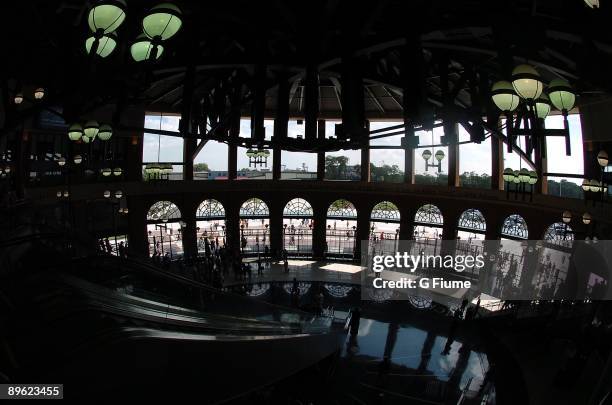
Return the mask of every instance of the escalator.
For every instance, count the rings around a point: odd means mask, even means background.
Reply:
[[[217,403],[236,398],[292,375],[333,355],[344,341],[343,323],[296,310],[273,305],[247,297],[221,292],[199,283],[161,270],[144,262],[106,257],[76,260],[60,269],[47,270],[17,280],[3,279],[0,288],[2,299],[0,364],[8,364],[0,369],[13,382],[44,382],[65,384],[65,397],[84,399],[95,393],[96,399],[127,398],[150,399],[186,397],[200,398],[202,403]]]

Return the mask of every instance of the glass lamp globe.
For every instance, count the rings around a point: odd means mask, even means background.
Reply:
[[[512,181],[517,184],[519,184],[521,182],[520,179],[520,172],[519,170],[515,170],[513,174],[513,178]]]
[[[549,114],[551,110],[551,106],[549,98],[545,93],[541,93],[540,97],[536,100],[535,104],[536,116],[541,119],[545,119]]]
[[[62,193],[61,191],[57,191],[56,194],[57,198],[61,198],[62,197]]]
[[[565,111],[566,112],[570,110],[575,106],[576,96],[574,91],[570,84],[566,81],[561,79],[555,79],[550,82],[548,92],[550,101],[554,107],[561,111]]]
[[[598,9],[599,7],[599,0],[584,0],[587,6],[591,8],[594,8]]]
[[[112,136],[113,130],[112,132],[112,127],[108,124],[103,124],[99,127],[98,138],[103,141],[108,141]]]
[[[73,141],[77,141],[82,138],[83,134],[83,129],[81,125],[77,123],[73,124],[69,127],[68,132],[69,139]]]
[[[512,73],[512,84],[515,91],[522,99],[535,100],[539,98],[543,89],[543,83],[541,82],[539,73],[530,65],[523,64],[517,66]]]
[[[103,195],[105,198],[109,198],[111,194],[110,190],[105,190],[103,194]]]
[[[120,199],[123,197],[123,194],[121,190],[117,190],[115,193],[115,198]]]
[[[424,160],[429,160],[432,156],[432,152],[428,149],[427,149],[423,151],[422,156]]]
[[[593,192],[597,192],[601,191],[601,189],[599,181],[595,179],[592,179],[590,182],[590,191]]]
[[[439,162],[443,160],[445,156],[445,154],[442,150],[438,150],[435,154],[435,159]]]
[[[571,222],[572,216],[571,212],[566,210],[567,211],[564,211],[562,215],[562,219],[563,223],[567,224]]]
[[[125,19],[126,3],[122,0],[101,0],[90,9],[88,17],[88,23],[90,30],[94,33],[108,34],[113,32],[122,24]]]
[[[96,50],[96,54],[100,57],[105,58],[111,54],[114,50],[117,44],[116,35],[110,33],[102,36],[98,41],[98,46]],[[85,45],[86,51],[89,55],[96,39],[93,35],[86,39]]]
[[[118,167],[113,170],[114,177],[115,176],[121,176],[122,172],[122,168]]]
[[[520,100],[519,96],[516,93],[511,83],[507,81],[497,81],[493,86],[491,90],[491,95],[492,99],[495,104],[501,111],[508,112],[512,112],[518,107]]]
[[[78,154],[74,156],[73,160],[75,164],[79,164],[81,163],[83,159],[81,155]]]
[[[591,223],[592,219],[591,213],[585,212],[582,217],[582,220],[585,225],[589,225]]]
[[[607,166],[609,162],[609,158],[608,153],[604,150],[602,150],[598,153],[597,158],[598,163],[601,167],[605,167]]]
[[[92,142],[92,139],[84,135],[81,139],[84,143],[88,144],[88,143]]]
[[[65,157],[60,157],[58,160],[58,164],[61,168],[62,167],[66,164],[66,160]]]
[[[70,193],[69,195],[69,191],[64,191],[63,194],[64,198],[65,198],[69,197]]]
[[[254,157],[255,153],[253,149],[248,149],[246,153],[247,157]]]
[[[135,42],[131,45],[130,50],[131,55],[135,62],[139,62],[147,60],[150,58],[153,52],[154,45],[151,41],[145,34],[140,34],[137,38]],[[164,49],[162,45],[158,43],[157,47],[157,51],[155,59],[159,59],[163,53]]]
[[[43,88],[37,88],[34,92],[34,96],[36,100],[39,100],[43,98],[45,94],[45,92]]]
[[[21,93],[17,93],[14,98],[14,103],[18,105],[22,103],[24,99],[23,94]]]
[[[530,178],[529,171],[529,170],[525,168],[521,168],[519,172],[519,182],[524,183],[529,183]]]
[[[124,215],[125,214],[128,214],[129,212],[129,210],[126,206],[123,210]]]
[[[182,14],[180,10],[176,5],[169,3],[163,3],[151,8],[144,17],[142,21],[143,32],[151,39],[155,39],[166,40],[176,34],[182,26]]]
[[[4,173],[6,174],[10,174],[11,170],[11,167],[7,165],[4,169]]]
[[[536,184],[538,180],[538,177],[536,172],[532,170],[533,171],[529,171],[529,184],[532,185]]]
[[[84,128],[84,138],[87,137],[91,141],[93,141],[96,136],[99,132],[100,128],[98,122],[94,120],[90,120],[85,123]]]
[[[105,177],[106,177],[110,176],[112,172],[110,168],[103,168],[101,171],[102,175]]]
[[[590,181],[588,179],[584,179],[582,183],[582,187],[583,191],[587,192],[590,191]]]
[[[514,170],[511,168],[505,168],[503,172],[503,180],[507,182],[509,182],[513,181],[514,175]]]

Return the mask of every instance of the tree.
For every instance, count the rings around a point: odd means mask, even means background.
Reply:
[[[196,172],[208,172],[210,171],[209,167],[207,163],[198,163],[193,165],[195,166],[193,168],[195,173]]]
[[[349,159],[347,156],[325,156],[325,178],[331,180],[342,180],[346,179],[347,175],[347,170]]]

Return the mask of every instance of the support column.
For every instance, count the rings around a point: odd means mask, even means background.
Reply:
[[[322,181],[325,179],[325,152],[317,152],[317,180]],[[320,140],[324,140],[326,136],[326,129],[325,120],[318,120],[318,134],[317,138]]]
[[[289,107],[290,87],[288,81],[288,74],[285,72],[280,72],[278,80],[279,84],[278,88],[276,116],[274,126],[273,142],[277,144],[287,138],[288,125],[289,119]],[[280,146],[275,146],[273,150],[273,180],[281,180],[281,172],[282,152]]]
[[[133,131],[118,130],[117,136],[128,136],[130,137],[126,153],[124,172],[123,178],[127,181],[142,181],[143,177],[142,157],[143,155],[143,139],[144,133],[141,131],[136,133]],[[145,120],[145,110],[143,105],[130,106],[124,109],[121,115],[121,123],[127,127],[138,128],[142,128]],[[77,146],[71,143],[70,147]]]
[[[198,252],[197,245],[197,238],[196,223],[195,218],[188,219],[190,220],[183,219],[186,224],[182,231],[183,244],[184,254],[185,258],[193,258],[197,257]]]
[[[503,141],[491,135],[490,139],[491,147],[491,188],[494,190],[503,190],[504,188],[503,173],[504,169],[503,152]]]
[[[237,144],[240,132],[240,121],[241,115],[240,102],[242,94],[242,83],[237,83],[232,93],[231,108],[231,119],[229,131],[229,135],[230,141],[228,147],[228,180],[235,180],[237,177]]]
[[[369,210],[363,209],[359,209],[357,215],[356,245],[355,246],[355,260],[361,260],[361,247],[362,241],[366,241],[369,239],[370,231],[370,214]]]
[[[546,139],[544,136],[542,140],[543,145],[536,141],[534,147],[534,155],[536,167],[536,171],[538,175],[538,181],[535,186],[534,194],[547,194],[548,190],[547,178],[542,174],[548,171],[547,166],[547,154],[545,150],[546,146]],[[540,126],[542,130],[545,130],[544,120],[540,120]]]
[[[283,208],[279,203],[280,200],[274,200],[270,202],[269,211],[270,209],[270,248],[272,252],[280,252],[283,246],[282,242],[283,228]]]
[[[371,181],[371,172],[370,157],[369,140],[369,136],[363,140],[361,148],[361,174],[360,172],[361,181],[367,183]],[[370,125],[369,119],[366,123],[366,130],[369,135]]]
[[[226,212],[226,241],[230,252],[239,251],[240,249],[240,239],[239,216],[239,207],[232,204],[226,204],[225,208]]]
[[[326,221],[327,207],[326,206],[313,206],[314,223],[313,230],[313,254],[314,258],[319,259],[323,259],[325,255],[326,237]]]
[[[403,94],[402,104],[405,136],[402,140],[402,145],[404,148],[404,182],[408,184],[414,184],[414,148],[418,146],[418,137],[415,136],[414,125],[423,115],[423,106],[427,99],[427,90],[425,86],[423,52],[419,33],[415,31],[407,35],[406,44],[401,51],[401,78]]]
[[[414,219],[416,211],[412,210],[408,210],[410,211],[405,210],[401,211],[400,222],[400,229],[399,240],[406,240],[413,239],[414,231]]]
[[[197,145],[197,139],[191,135],[192,129],[192,115],[195,73],[195,64],[191,61],[187,68],[183,85],[183,92],[181,118],[179,124],[179,129],[184,140],[183,149],[183,160],[184,164],[183,169],[183,180],[193,180],[193,154]]]
[[[459,166],[459,158],[460,160],[459,151],[459,145],[456,141],[452,141],[448,146],[449,155],[448,158],[448,186],[453,187],[457,187],[460,185]],[[455,127],[458,124],[454,124]]]

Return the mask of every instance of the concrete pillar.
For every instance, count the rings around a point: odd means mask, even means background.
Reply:
[[[356,237],[355,256],[355,260],[361,260],[361,245],[363,241],[368,241],[370,234],[370,210],[363,207],[359,207],[357,214],[357,224]]]
[[[317,180],[322,181],[325,179],[325,152],[317,152]],[[318,120],[318,134],[317,138],[320,140],[324,140],[326,136],[326,131],[325,120]]]
[[[361,181],[366,183],[371,181],[370,153],[369,144],[369,140],[367,136],[362,142],[361,151]],[[370,124],[369,119],[366,123],[366,130],[369,134],[370,128]]]
[[[284,200],[275,199],[270,201],[266,201],[269,207],[270,213],[270,245],[271,251],[279,252],[283,245],[282,241],[283,231],[283,218]]]
[[[286,72],[281,72],[278,79],[279,85],[278,87],[277,100],[276,116],[274,124],[274,132],[273,139],[277,142],[287,138],[289,115],[289,107],[290,87],[288,81],[288,76]],[[274,147],[273,162],[273,180],[281,180],[281,170],[282,152],[279,146]]]
[[[313,205],[314,224],[313,231],[313,254],[314,258],[320,259],[324,258],[326,242],[326,222],[327,209],[328,207],[323,204]]]

